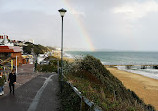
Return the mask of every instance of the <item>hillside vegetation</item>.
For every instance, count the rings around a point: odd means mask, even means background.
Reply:
[[[57,72],[58,67],[58,63],[59,59],[55,57],[51,56],[48,56],[48,57],[43,60],[45,60],[49,61],[49,64],[45,64],[41,65],[43,64],[38,64],[37,67],[36,71],[37,70],[39,72]],[[59,63],[60,65],[60,62]]]
[[[52,50],[51,49],[50,47],[46,47],[39,44],[38,45],[30,43],[31,42],[28,42],[24,43],[28,45],[27,46],[23,46],[23,50],[25,54],[31,54],[33,51],[35,55],[41,54],[45,54],[44,53]]]
[[[69,63],[67,62],[64,66],[64,73],[68,81],[70,82],[82,92],[82,96],[83,95],[92,101],[97,105],[101,107],[103,110],[107,111],[107,110],[111,111],[115,110],[116,111],[153,111],[155,110],[153,106],[149,105],[146,105],[133,91],[129,91],[131,90],[125,88],[121,81],[120,81],[109,72],[100,61],[100,60],[88,55],[82,59],[74,61],[76,62]]]

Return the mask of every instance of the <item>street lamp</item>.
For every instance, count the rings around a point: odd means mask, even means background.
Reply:
[[[63,18],[66,11],[66,10],[62,8],[63,9],[57,10],[59,11],[62,18],[62,24],[61,37],[61,79],[62,81],[63,69]]]

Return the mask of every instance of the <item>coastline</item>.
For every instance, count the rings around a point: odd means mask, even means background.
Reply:
[[[154,106],[157,111],[158,109],[158,101],[157,103],[158,99],[158,79],[155,79],[151,78],[138,74],[134,73],[121,70],[118,69],[113,67],[112,68],[110,67],[106,67],[111,73],[112,74],[120,80],[126,88],[131,90],[135,92],[139,97],[140,98],[147,104],[150,104]],[[64,57],[64,60],[71,62],[74,62],[74,58]],[[59,58],[61,57],[59,56],[55,56]]]
[[[74,62],[75,59],[73,58],[63,56],[63,60],[69,61],[70,62]],[[53,52],[55,53],[51,56],[54,56],[56,58],[61,59],[61,57],[60,52]]]
[[[116,68],[108,68],[110,67],[106,68],[116,77],[121,81],[122,81],[123,84],[126,88],[131,90],[135,92],[146,104],[150,104],[154,106],[156,109],[157,111],[158,109],[158,81],[157,79],[153,79],[148,77],[137,74],[124,71],[120,70]]]

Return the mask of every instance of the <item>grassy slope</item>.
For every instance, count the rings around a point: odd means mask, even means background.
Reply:
[[[99,106],[102,107],[103,110],[118,110],[118,111],[122,110],[133,111],[138,110],[136,111],[150,110],[154,110],[154,108],[153,107],[149,105],[145,105],[143,101],[132,91],[126,89],[120,81],[115,77],[101,64],[100,60],[97,59],[91,56],[87,56],[82,60],[73,64],[70,64],[66,67],[64,68],[70,69],[68,71],[65,69],[65,74],[69,81],[81,91],[84,96],[85,96]]]

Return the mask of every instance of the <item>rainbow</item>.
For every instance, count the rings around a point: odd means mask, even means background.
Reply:
[[[82,21],[77,14],[73,14],[76,22],[80,31],[86,42],[87,44],[88,42],[88,46],[91,51],[95,51],[95,49],[90,37],[89,34],[86,29],[85,26]],[[73,9],[68,0],[63,0],[64,3],[70,12],[78,13],[76,11],[76,10]]]

